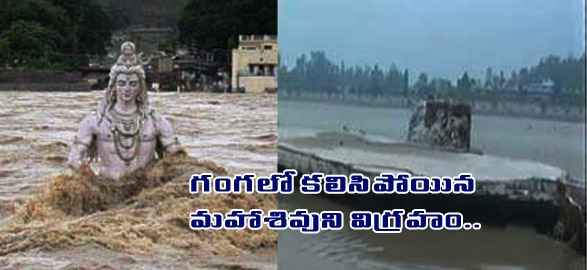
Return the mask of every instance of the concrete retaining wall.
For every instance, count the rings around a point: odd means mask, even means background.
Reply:
[[[402,168],[398,168],[394,171],[389,169],[381,169],[367,168],[346,163],[340,161],[327,159],[314,154],[304,152],[290,145],[280,144],[278,148],[278,157],[279,165],[290,169],[294,169],[301,173],[307,173],[320,172],[326,174],[338,174],[349,175],[353,173],[360,173],[372,180],[382,173],[409,173],[413,175],[423,175]],[[477,181],[475,195],[484,195],[507,196],[510,200],[533,201],[554,201],[558,182],[554,179],[548,179],[531,178],[527,179],[513,179],[507,182],[501,181]],[[568,180],[567,184],[577,202],[585,202],[585,187],[580,185],[580,183]],[[393,166],[391,163],[389,167]]]

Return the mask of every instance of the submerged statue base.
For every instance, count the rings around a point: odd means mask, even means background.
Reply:
[[[408,141],[415,143],[420,143],[443,146],[466,151],[470,150],[471,111],[470,106],[462,103],[455,103],[447,101],[428,100],[423,102],[417,106],[410,120],[408,136]]]

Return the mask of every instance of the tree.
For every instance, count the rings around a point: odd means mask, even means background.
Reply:
[[[403,85],[404,95],[407,95],[409,88],[409,84],[408,69],[404,70],[403,79]]]
[[[41,68],[57,65],[62,67],[62,63],[68,62],[70,67],[84,63],[77,61],[85,59],[86,54],[96,55],[105,53],[105,49],[110,39],[110,24],[107,16],[95,0],[78,1],[70,0],[33,0],[7,1],[2,1],[4,9],[0,10],[0,42],[3,46],[0,59],[2,63],[14,66]]]
[[[64,9],[72,23],[68,40],[67,48],[68,52],[75,54],[91,54],[95,55],[104,54],[111,38],[111,32],[112,26],[108,16],[100,5],[94,0],[87,0],[83,1],[73,0],[51,0],[55,6]]]
[[[503,89],[505,86],[506,80],[504,71],[503,70],[500,72],[499,83],[498,88],[501,89]]]
[[[376,64],[371,71],[370,76],[370,86],[371,92],[373,96],[382,95],[383,93],[383,89],[384,77],[383,73],[380,68]]]
[[[508,87],[516,89],[518,89],[519,84],[519,80],[516,70],[512,71],[509,79],[507,85],[508,83]]]
[[[484,87],[488,89],[492,89],[494,88],[492,80],[493,76],[492,71],[492,69],[488,67],[486,71],[484,86]]]
[[[424,73],[420,73],[416,82],[413,87],[419,94],[426,93],[428,92],[428,79],[427,74],[423,72]]]
[[[452,84],[449,80],[438,78],[434,78],[430,83],[431,91],[440,94],[446,94],[450,92],[452,88]]]
[[[460,79],[457,80],[457,92],[458,96],[463,97],[467,97],[468,93],[469,94],[471,87],[472,84],[467,73],[468,72],[465,72]]]
[[[180,14],[179,27],[181,40],[184,44],[191,45],[196,45],[202,48],[206,49],[214,47],[225,47],[230,37],[235,38],[242,34],[258,34],[277,35],[277,0],[250,0],[246,1],[236,0],[189,0]]]
[[[63,43],[63,38],[54,30],[43,26],[37,22],[19,20],[12,23],[9,29],[5,34],[6,36],[2,41],[8,48],[8,53],[13,61],[21,65],[36,67],[41,67],[48,64],[48,55],[55,52],[58,48],[59,45]]]

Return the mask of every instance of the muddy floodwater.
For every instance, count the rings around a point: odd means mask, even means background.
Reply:
[[[27,199],[34,198],[55,176],[66,172],[65,163],[69,147],[77,130],[78,125],[84,116],[96,109],[103,91],[67,93],[13,92],[0,92],[0,231],[5,233],[0,240],[17,242],[18,233],[9,234],[14,215]],[[190,93],[149,93],[149,98],[154,107],[171,122],[180,141],[185,147],[190,157],[213,162],[233,173],[253,172],[260,176],[275,172],[277,161],[277,95],[253,95]],[[0,269],[205,269],[277,269],[277,243],[252,250],[243,249],[225,254],[217,251],[205,256],[197,256],[197,249],[191,253],[171,245],[163,245],[154,240],[148,243],[150,251],[110,249],[98,240],[76,245],[66,245],[59,249],[52,245],[38,245],[34,248],[0,255]],[[49,226],[41,222],[32,223],[25,229],[19,229],[25,242],[41,240],[25,238],[32,235],[51,235],[46,233],[36,234],[35,230],[42,231]],[[53,219],[51,226],[58,232],[66,222],[81,222],[84,217],[73,220],[65,216],[63,221]],[[137,210],[121,205],[119,214]],[[118,214],[114,209],[103,215],[115,218]],[[189,212],[185,211],[185,222],[189,221]],[[163,198],[160,204],[169,203]],[[64,241],[71,243],[71,239]]]

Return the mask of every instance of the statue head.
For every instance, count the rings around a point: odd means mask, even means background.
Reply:
[[[135,54],[135,47],[134,43],[130,42],[124,42],[121,46],[121,53],[122,55],[129,56]]]
[[[135,101],[139,111],[144,115],[148,110],[148,94],[146,86],[145,73],[143,67],[139,64],[128,66],[116,64],[111,68],[110,75],[110,79],[105,94],[104,100],[100,110],[103,112],[112,108],[118,101],[129,102]]]

